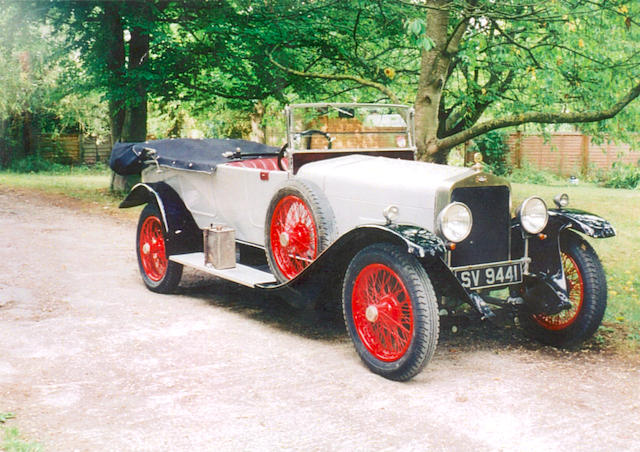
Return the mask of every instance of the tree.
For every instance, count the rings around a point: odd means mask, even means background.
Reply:
[[[267,55],[270,42],[268,35],[273,29],[272,19],[266,16],[263,9],[269,2],[261,3],[237,1],[215,1],[181,10],[178,16],[175,9],[166,19],[171,20],[170,43],[155,55],[155,66],[164,73],[162,85],[152,88],[159,103],[167,103],[176,98],[189,105],[194,112],[202,111],[206,113],[223,108],[242,112],[250,121],[251,138],[264,141],[263,118],[267,107],[272,101],[284,102],[286,93],[292,82],[290,78],[274,72]]]
[[[154,77],[149,65],[150,37],[154,31],[155,19],[159,13],[156,2],[129,2],[118,0],[116,1],[74,1],[50,3],[37,2],[46,20],[51,23],[61,32],[69,36],[67,52],[76,52],[82,62],[82,79],[75,79],[74,86],[77,90],[84,91],[100,89],[108,103],[109,117],[112,140],[141,141],[146,140],[147,98],[147,82]]]
[[[176,99],[194,109],[210,106],[213,99],[223,99],[234,107],[247,109],[258,116],[262,110],[259,102],[278,90],[269,87],[275,86],[265,65],[261,63],[260,43],[246,32],[248,17],[226,0],[212,0],[207,2],[139,1],[112,0],[108,1],[75,1],[47,3],[46,17],[73,37],[68,49],[78,51],[88,79],[77,86],[102,89],[108,103],[113,141],[144,141],[146,137],[147,103],[151,99],[160,105],[161,109],[173,107]]]
[[[452,147],[492,130],[529,123],[596,123],[589,130],[606,131],[624,135],[622,122],[602,122],[622,112],[640,93],[640,54],[638,50],[640,4],[594,0],[547,1],[513,0],[498,2],[491,0],[423,0],[378,1],[352,0],[348,2],[317,1],[294,7],[284,0],[268,3],[280,5],[274,21],[282,31],[272,45],[271,64],[293,77],[327,81],[333,92],[376,92],[391,101],[415,101],[417,142],[420,158],[443,161]],[[634,109],[623,121],[630,127],[640,126]],[[296,26],[281,25],[287,15],[296,16]]]
[[[528,123],[580,123],[585,130],[614,133],[619,137],[640,125],[637,105],[626,108],[640,93],[639,4],[613,0],[574,0],[541,2],[532,0],[316,0],[301,2],[294,0],[214,0],[198,2],[104,0],[98,1],[38,2],[50,22],[70,37],[69,46],[80,54],[83,72],[75,83],[78,88],[100,89],[108,101],[113,139],[140,141],[146,137],[146,108],[149,98],[167,110],[178,101],[195,112],[211,110],[211,103],[246,112],[257,126],[263,122],[264,105],[304,100],[381,101],[415,103],[419,157],[442,162],[452,147],[492,130]]]
[[[440,161],[452,147],[492,130],[528,123],[585,123],[602,121],[613,117],[640,95],[640,55],[635,44],[640,36],[638,24],[632,17],[627,6],[597,0],[554,2],[535,2],[528,0],[504,2],[477,1],[451,2],[444,0],[433,0],[425,3],[427,22],[426,31],[434,46],[421,52],[420,78],[415,102],[418,147],[422,153]],[[493,118],[481,120],[490,107]]]
[[[51,28],[33,19],[34,11],[22,4],[5,0],[0,0],[0,10],[4,11],[0,18],[0,111],[0,165],[5,166],[24,157],[38,157],[37,135],[82,130],[90,132],[102,131],[104,125],[100,120],[102,113],[99,100],[94,92],[88,92],[81,98],[69,88],[63,77],[65,67],[78,74],[80,68],[72,56],[63,51],[65,34],[55,34]]]

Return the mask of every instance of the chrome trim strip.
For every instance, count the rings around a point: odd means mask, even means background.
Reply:
[[[167,232],[171,232],[169,230],[167,218],[163,202],[161,197],[151,186],[144,182],[140,182],[133,187],[132,188],[130,193],[140,186],[144,187],[151,193],[155,196],[157,203],[161,213],[164,227]]]
[[[239,239],[236,239],[236,243],[238,243],[246,246],[250,246],[254,248],[262,250],[266,250],[266,248],[264,246],[254,243]]]

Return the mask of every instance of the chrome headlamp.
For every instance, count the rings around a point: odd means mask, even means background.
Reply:
[[[451,242],[458,243],[464,240],[468,236],[471,231],[472,225],[472,215],[470,210],[465,204],[458,202],[453,202],[445,207],[438,216],[436,226],[438,232],[445,238]]]
[[[525,231],[530,234],[538,234],[547,226],[548,216],[547,206],[541,198],[533,196],[526,199],[520,206],[517,211],[517,215],[522,226]]]
[[[569,204],[569,198],[568,194],[564,193],[563,193],[556,195],[554,198],[554,202],[558,208],[564,208],[568,206]]]

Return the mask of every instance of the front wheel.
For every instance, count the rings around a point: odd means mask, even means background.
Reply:
[[[429,278],[417,259],[399,247],[388,243],[381,243],[367,246],[355,256],[348,267],[343,288],[343,312],[348,332],[361,359],[373,372],[391,380],[406,381],[418,374],[431,359],[437,345],[439,324],[436,296]]]
[[[182,275],[183,265],[169,260],[166,251],[166,238],[165,229],[159,209],[153,204],[147,204],[141,213],[138,223],[136,245],[139,268],[144,284],[152,291],[160,293],[172,293],[178,285]]]
[[[545,344],[562,347],[569,347],[578,345],[593,335],[600,325],[606,308],[607,296],[607,286],[605,274],[597,255],[589,243],[573,232],[564,232],[560,238],[560,247],[561,257],[571,308],[554,315],[531,314],[523,313],[522,321],[526,332],[534,338]]]

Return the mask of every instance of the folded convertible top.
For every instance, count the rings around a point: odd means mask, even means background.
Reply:
[[[159,165],[182,169],[202,172],[213,173],[218,164],[224,163],[246,157],[271,157],[278,154],[278,148],[250,141],[238,139],[181,139],[172,139],[154,140],[141,143],[116,143],[112,150],[109,165],[117,173],[123,175],[139,174],[146,165],[155,164],[152,160],[156,161]],[[224,157],[223,153],[234,153],[233,157]]]

